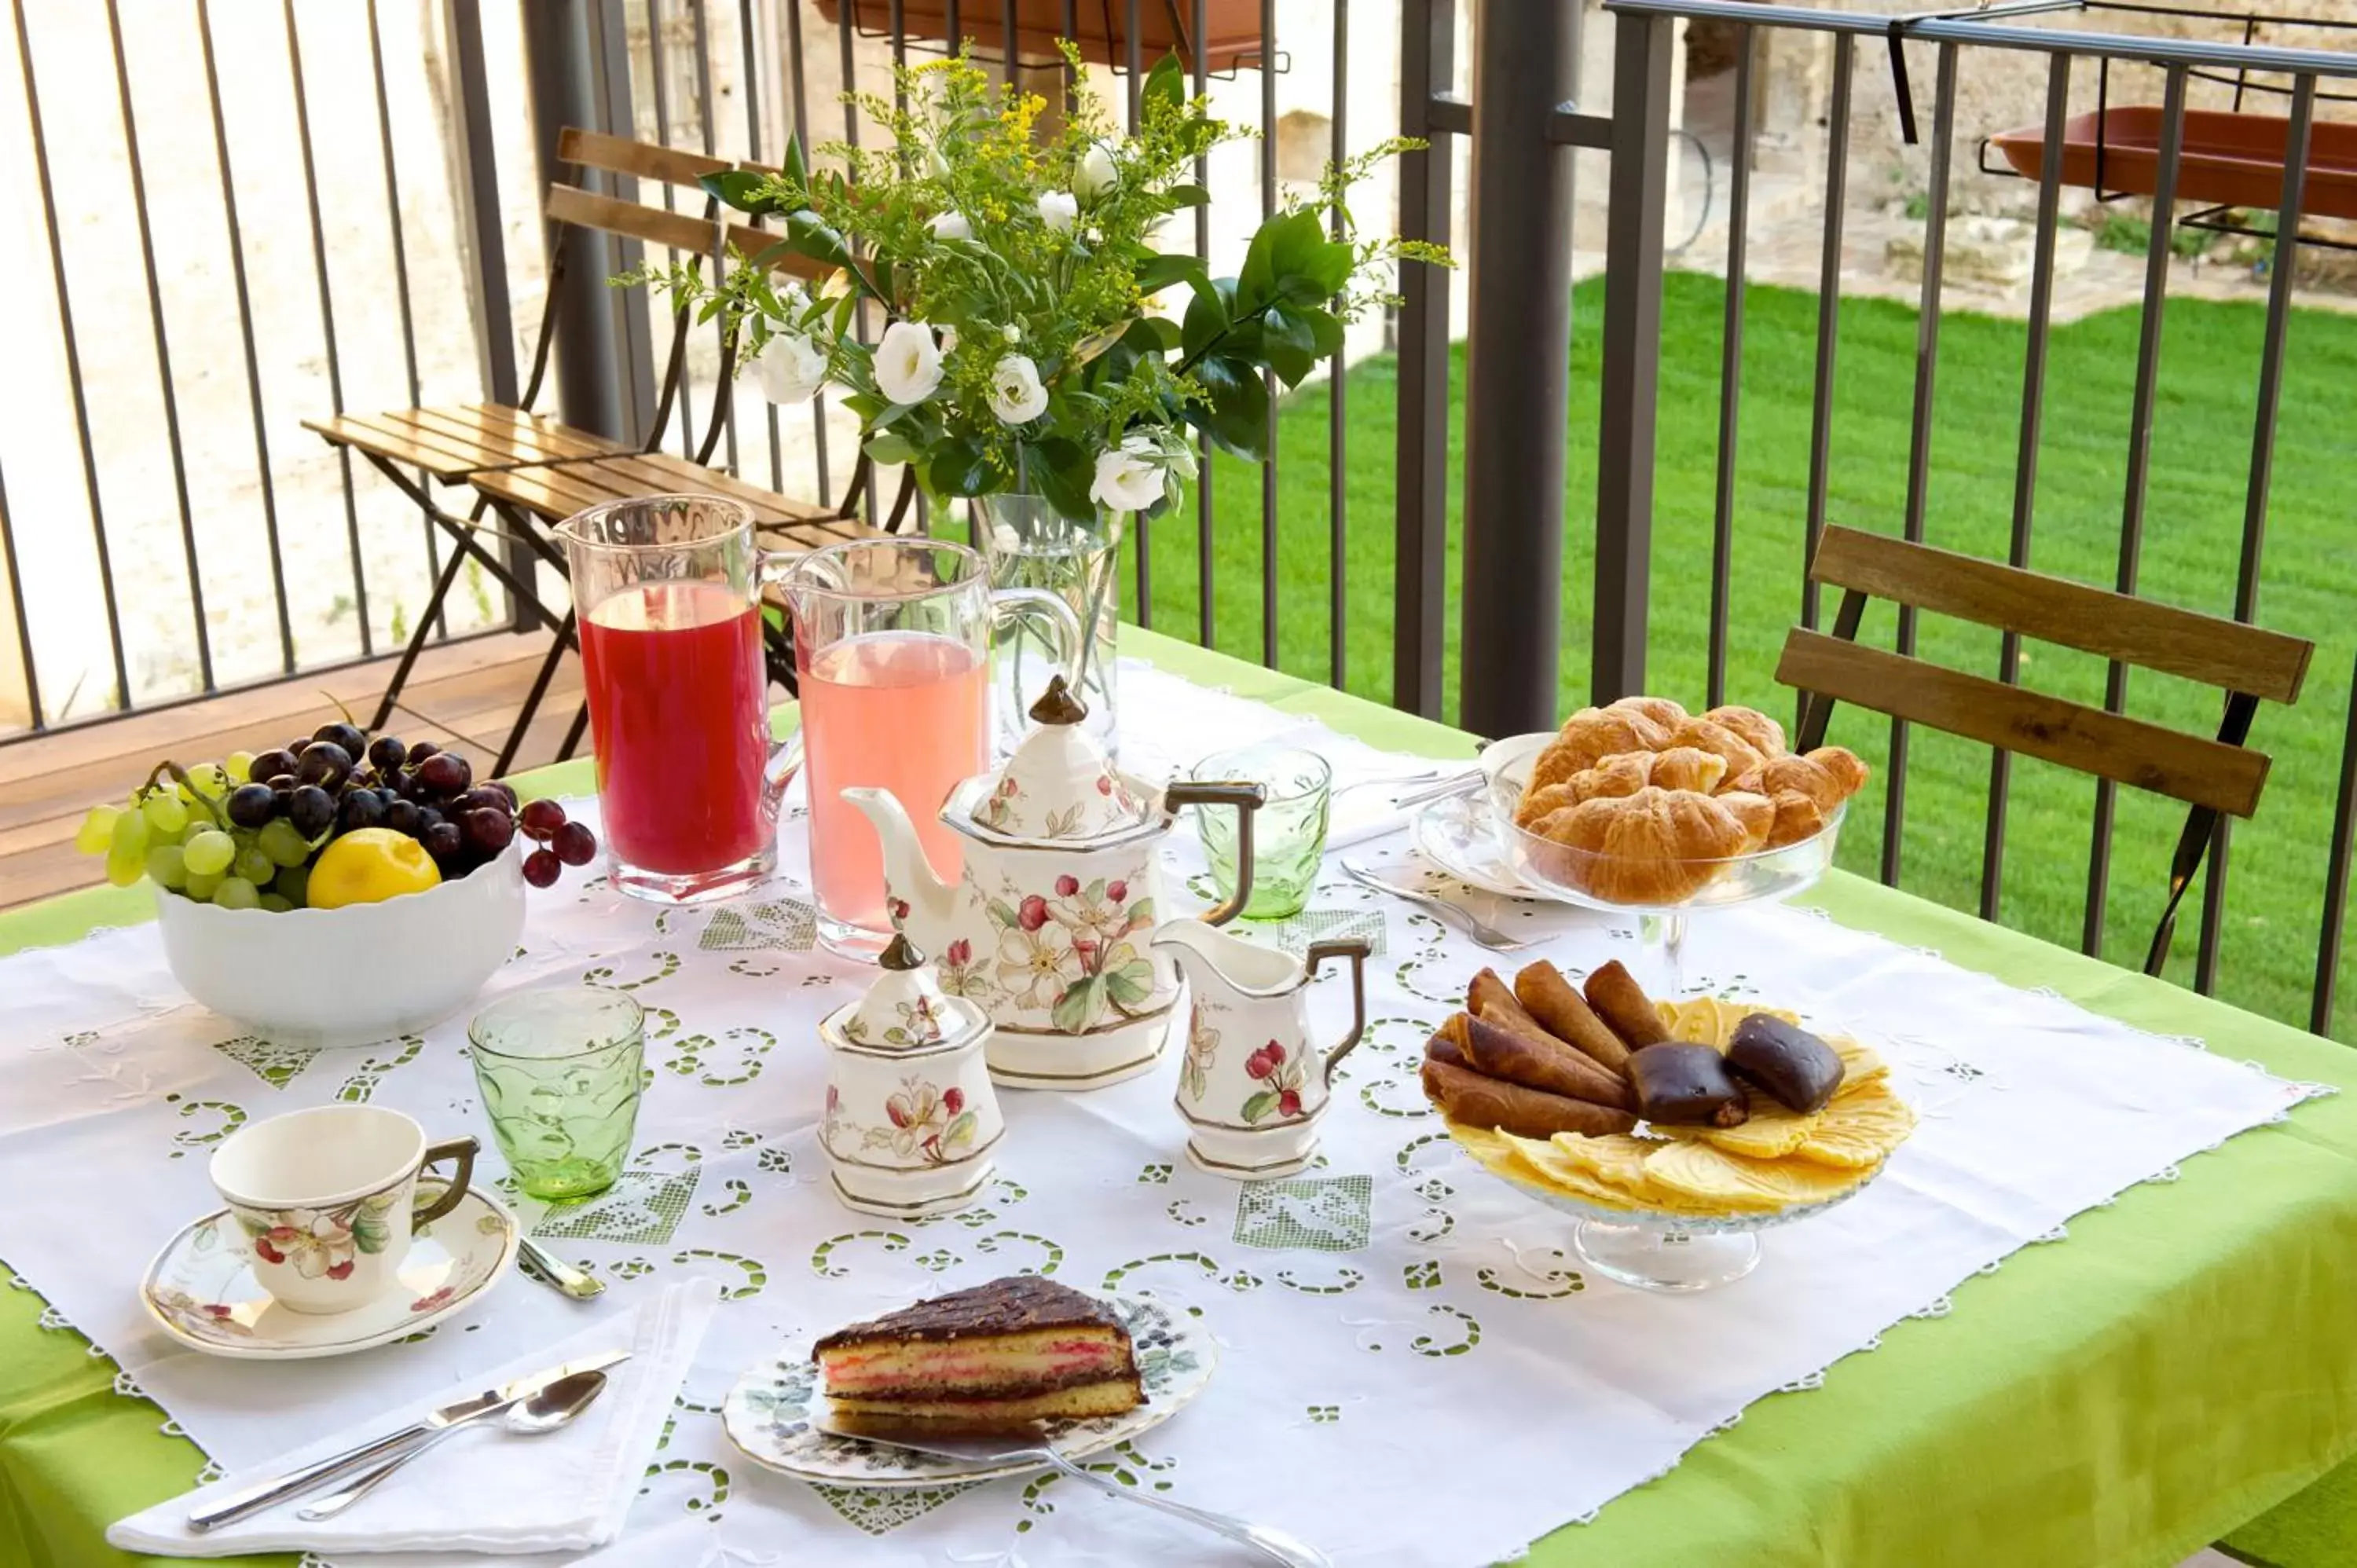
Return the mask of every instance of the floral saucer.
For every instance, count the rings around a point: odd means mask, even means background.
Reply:
[[[963,1461],[873,1444],[817,1430],[810,1422],[814,1408],[824,1411],[811,1348],[815,1334],[802,1334],[786,1342],[776,1355],[752,1368],[728,1393],[723,1408],[724,1427],[731,1444],[755,1464],[806,1481],[862,1488],[901,1488],[966,1483],[1028,1473],[1039,1464],[993,1465]],[[1112,1307],[1132,1337],[1146,1402],[1120,1415],[1049,1424],[1045,1446],[1075,1460],[1135,1436],[1168,1419],[1203,1391],[1217,1360],[1217,1344],[1200,1317],[1148,1297],[1105,1294],[1097,1296]]]
[[[141,1301],[162,1331],[191,1349],[228,1358],[289,1360],[335,1356],[370,1348],[422,1330],[474,1305],[513,1266],[522,1233],[514,1219],[494,1197],[471,1190],[447,1216],[418,1229],[393,1286],[361,1307],[330,1316],[299,1314],[280,1306],[253,1273],[248,1240],[226,1208],[198,1220],[177,1234],[150,1263],[140,1285]]]

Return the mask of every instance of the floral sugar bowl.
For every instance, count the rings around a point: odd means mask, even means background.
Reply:
[[[994,1175],[993,1152],[1006,1126],[984,1057],[993,1025],[981,1006],[945,993],[931,962],[901,934],[880,955],[881,976],[863,997],[822,1019],[818,1027],[831,1057],[820,1137],[838,1197],[855,1211],[914,1219],[962,1208],[974,1199]]]

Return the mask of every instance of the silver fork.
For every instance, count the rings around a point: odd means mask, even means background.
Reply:
[[[1015,1439],[937,1436],[921,1441],[839,1430],[820,1420],[813,1423],[817,1429],[876,1444],[958,1460],[996,1466],[1017,1464],[1052,1468],[1122,1499],[1165,1512],[1255,1550],[1267,1559],[1290,1568],[1331,1568],[1330,1560],[1319,1551],[1274,1528],[1182,1504],[1120,1483],[1071,1462],[1045,1444]]]
[[[1476,943],[1492,950],[1513,951],[1530,947],[1534,940],[1512,937],[1454,902],[1378,877],[1346,856],[1339,860],[1341,868],[1352,880],[1440,915],[1458,925]]]

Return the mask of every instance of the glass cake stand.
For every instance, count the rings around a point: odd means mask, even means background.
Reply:
[[[1484,751],[1481,760],[1490,806],[1489,820],[1500,849],[1520,880],[1541,894],[1581,908],[1640,917],[1641,940],[1650,961],[1653,982],[1672,995],[1684,993],[1683,949],[1690,916],[1701,912],[1786,898],[1813,886],[1832,865],[1846,803],[1835,807],[1820,833],[1794,843],[1731,857],[1654,862],[1664,876],[1692,890],[1677,900],[1656,903],[1623,902],[1598,896],[1592,889],[1616,868],[1612,857],[1563,844],[1514,824],[1513,812],[1539,753],[1556,737],[1551,731],[1502,739]]]
[[[1759,1232],[1810,1219],[1845,1204],[1880,1177],[1880,1165],[1852,1187],[1826,1200],[1770,1212],[1704,1217],[1609,1208],[1581,1200],[1561,1190],[1491,1169],[1488,1173],[1547,1205],[1577,1218],[1573,1247],[1582,1262],[1604,1276],[1636,1288],[1665,1294],[1686,1294],[1708,1290],[1740,1280],[1758,1267],[1763,1250]]]

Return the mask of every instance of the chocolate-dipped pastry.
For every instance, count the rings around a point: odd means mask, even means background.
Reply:
[[[1459,1046],[1472,1069],[1487,1076],[1624,1111],[1634,1109],[1634,1100],[1626,1083],[1571,1047],[1543,1035],[1537,1038],[1481,1018],[1471,1019]]]
[[[1609,1027],[1632,1051],[1671,1038],[1651,1000],[1621,963],[1615,959],[1589,973],[1584,984],[1585,999]]]
[[[1825,1041],[1809,1031],[1764,1013],[1755,1013],[1738,1021],[1726,1056],[1727,1068],[1738,1077],[1754,1084],[1782,1105],[1800,1112],[1814,1112],[1828,1103],[1843,1080],[1844,1068],[1840,1057]]]
[[[1431,1102],[1451,1121],[1470,1127],[1500,1130],[1525,1137],[1547,1138],[1561,1131],[1593,1136],[1630,1132],[1637,1119],[1629,1112],[1490,1078],[1438,1060],[1428,1055],[1421,1069],[1422,1084]]]
[[[1631,1077],[1636,1091],[1639,1112],[1647,1122],[1669,1125],[1737,1126],[1748,1120],[1749,1111],[1743,1090],[1728,1071],[1727,1062],[1713,1047],[1676,1042],[1660,1042],[1641,1048],[1631,1057]]]
[[[1625,1076],[1629,1048],[1604,1023],[1566,977],[1549,961],[1539,960],[1521,969],[1513,981],[1514,996],[1527,1013],[1552,1035],[1560,1037],[1617,1075]]]

